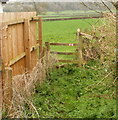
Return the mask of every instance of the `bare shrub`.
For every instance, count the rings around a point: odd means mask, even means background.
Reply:
[[[116,50],[115,52],[116,46],[116,16],[112,14],[107,13],[109,14],[104,14],[104,18],[103,18],[99,20],[103,23],[102,24],[98,26],[99,25],[95,26],[92,26],[92,31],[88,32],[93,36],[93,39],[89,41],[86,45],[86,48],[85,46],[83,50],[84,56],[84,57],[86,60],[95,59],[102,59],[102,62],[105,63],[109,64],[113,61],[115,61],[115,56]]]
[[[13,77],[13,96],[12,105],[10,109],[9,108],[8,116],[10,116],[12,118],[26,118],[28,117],[25,109],[27,108],[24,106],[28,105],[28,108],[32,111],[34,112],[35,111],[37,115],[37,117],[39,117],[38,113],[35,107],[32,102],[32,96],[35,90],[35,86],[38,84],[44,83],[42,82],[44,81],[46,77],[46,73],[48,72],[48,69],[51,69],[53,65],[56,61],[56,59],[52,56],[49,55],[51,54],[47,54],[47,55],[43,57],[43,58],[39,60],[36,66],[31,73],[25,73],[21,75],[16,75],[18,76]],[[47,59],[48,57],[48,61],[47,63]]]

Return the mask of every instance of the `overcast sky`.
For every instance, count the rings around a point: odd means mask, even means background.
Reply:
[[[9,0],[9,2],[82,2],[80,1],[85,2],[100,2],[102,0]],[[118,0],[104,0],[102,1],[108,2],[115,1],[116,2]]]

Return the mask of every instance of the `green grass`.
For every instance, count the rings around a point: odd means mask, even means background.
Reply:
[[[91,28],[91,24],[92,25],[96,24],[97,21],[98,23],[102,21],[98,21],[101,19],[82,19],[80,20],[76,20],[60,21],[53,21],[43,22],[43,42],[47,42],[45,41],[52,42],[60,42],[67,43],[65,42],[69,43],[67,42],[71,43],[75,43],[77,42],[76,37],[76,31],[79,27],[81,30],[82,31],[84,31]]]
[[[101,14],[99,13],[98,13],[99,11],[100,12],[105,13],[110,11],[106,10],[107,11],[102,10],[100,11],[98,10],[97,9],[98,12],[97,12],[96,11],[92,10],[83,11],[81,10],[64,10],[66,11],[53,12],[49,11],[44,14],[40,14],[40,16],[53,16],[66,15],[89,15],[96,14]],[[111,10],[114,12],[116,12],[116,10],[114,9]]]
[[[92,14],[94,15],[90,14],[92,15],[73,15],[67,16],[63,15],[53,16],[48,17],[50,16],[44,16],[46,17],[43,16],[44,21],[46,19],[58,19],[71,18],[77,18],[88,17],[92,17],[90,18],[95,17],[99,16],[97,17],[101,16],[96,14],[97,15]]]
[[[107,75],[106,68],[101,68],[100,64],[98,62],[92,61],[85,66],[86,67],[80,68],[73,65],[69,65],[64,68],[57,69],[49,72],[49,74],[46,80],[45,79],[45,83],[40,86],[37,86],[33,99],[33,104],[35,105],[40,117],[43,118],[115,118],[116,112],[116,103],[115,98],[109,98],[109,97],[113,92],[115,89],[112,85],[113,79],[113,77],[108,77],[98,85],[96,84],[99,82],[103,79],[103,77]],[[32,117],[37,117],[36,113],[34,112],[33,111],[33,115],[28,112],[29,116]]]
[[[47,77],[42,85],[37,85],[34,96],[33,97],[33,101],[32,101],[38,113],[41,118],[95,118],[115,118],[116,116],[116,101],[115,96],[112,96],[114,91],[115,91],[115,86],[113,85],[114,75],[115,77],[114,72],[111,76],[106,77],[111,71],[111,67],[110,69],[107,65],[105,69],[98,61],[89,61],[88,64],[83,67],[77,67],[74,65],[68,65],[64,68],[56,69],[49,70],[48,76]],[[91,28],[90,24],[94,24],[99,20],[97,19],[87,19],[83,20],[79,20],[63,21],[43,22],[43,42],[49,41],[50,42],[76,43],[77,42],[75,34],[76,33],[76,29],[79,28],[83,31],[87,29],[91,30]],[[69,47],[60,47],[56,46],[58,47],[52,47],[52,50],[59,51],[71,51],[75,50],[75,48]],[[26,113],[27,113],[29,117],[33,117],[36,118],[38,117],[36,111],[30,112],[30,108],[26,107],[27,109]],[[72,57],[63,57],[61,58],[72,59]]]
[[[96,21],[97,23],[97,25],[101,23],[101,19],[83,19],[79,20],[75,20],[61,21],[53,21],[43,22],[43,43],[46,42],[55,42],[59,43],[57,42],[64,43],[77,43],[78,41],[77,42],[76,31],[79,27],[83,32],[88,29],[90,30],[91,29],[91,25],[96,25]],[[55,46],[51,46],[51,50],[55,51],[59,51],[62,52],[60,51],[70,52],[75,51],[76,47]],[[63,58],[67,58],[67,56],[64,57],[60,56]],[[70,57],[71,59],[71,56]]]

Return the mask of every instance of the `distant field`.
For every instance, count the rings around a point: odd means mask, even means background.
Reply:
[[[75,34],[77,29],[79,28],[84,32],[85,30],[89,30],[91,29],[91,25],[96,25],[97,22],[97,24],[101,23],[101,19],[80,19],[82,20],[77,20],[61,21],[53,21],[53,22],[51,21],[43,22],[43,41],[46,42],[44,41],[55,42],[64,42],[62,43],[66,42],[73,43],[74,41],[74,43],[78,42],[76,40],[76,34]]]
[[[46,14],[44,15],[43,13],[42,16],[53,15],[55,16],[55,15],[59,16],[57,15],[79,15],[92,14],[98,14],[96,12],[91,10],[87,11],[77,10],[68,10],[66,11],[53,12],[46,12]]]
[[[82,17],[88,17],[101,16],[101,14],[94,11],[84,11],[77,10],[73,11],[69,11],[55,12],[48,12],[44,15],[45,14],[39,15],[43,17],[43,19],[53,19],[56,18],[54,19],[59,18],[69,18]]]
[[[53,12],[49,11],[51,12],[47,12],[44,14],[42,14],[40,15],[44,17],[49,16],[58,16],[65,15],[63,16],[68,15],[68,16],[71,15],[79,15],[77,16],[83,15],[81,16],[88,15],[99,15],[102,13],[100,12],[104,13],[102,12],[106,13],[104,12],[110,12],[106,10],[106,11],[101,11],[103,10],[99,11],[97,9],[97,12],[93,10],[81,11],[83,10],[64,10],[66,11]],[[116,10],[112,10],[112,11],[116,13]]]
[[[101,19],[83,19],[79,20],[59,21],[53,21],[43,22],[43,42],[47,42],[45,41],[52,42],[56,42],[71,43],[77,43],[76,32],[76,31],[79,27],[84,33],[85,30],[89,30],[91,29],[91,25],[96,25],[96,23],[99,24],[101,23]],[[61,51],[70,52],[75,50],[75,47],[69,47],[61,46],[57,46],[55,47],[51,47],[52,49],[50,50],[57,51]],[[67,56],[65,57],[61,55],[62,58],[68,58],[66,59],[70,58],[71,60],[72,56]]]

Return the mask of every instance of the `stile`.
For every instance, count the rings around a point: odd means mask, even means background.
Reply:
[[[54,51],[50,51],[50,45],[59,46],[78,46],[78,44],[76,43],[53,43],[45,42],[46,50],[46,59],[48,63],[48,53],[54,54],[65,55],[74,55],[78,56],[78,53],[76,52],[62,52]],[[67,60],[59,59],[56,61],[64,63],[74,63],[78,64],[79,63],[79,59],[75,60]]]
[[[54,54],[66,55],[77,55],[79,53],[75,52],[58,52],[52,51],[49,53]]]
[[[50,43],[50,45],[61,46],[78,46],[78,44],[76,43]]]

